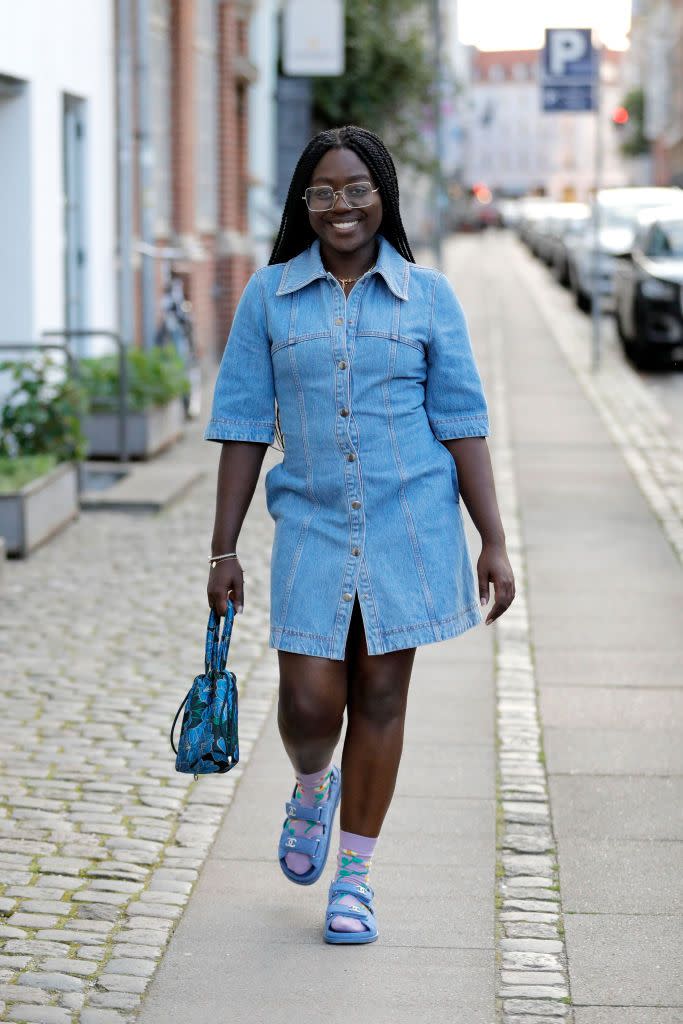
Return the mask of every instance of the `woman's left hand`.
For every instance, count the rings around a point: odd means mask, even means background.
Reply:
[[[488,626],[504,613],[513,601],[515,594],[515,587],[514,576],[504,544],[490,544],[484,543],[477,565],[477,572],[481,605],[489,604],[490,596],[490,583],[493,583],[495,600],[493,605],[485,621]]]

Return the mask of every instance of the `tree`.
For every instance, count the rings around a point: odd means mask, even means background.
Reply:
[[[313,84],[313,114],[317,130],[353,123],[372,130],[381,136],[398,161],[425,170],[431,168],[432,159],[425,151],[419,128],[430,103],[434,74],[429,45],[429,8],[425,0],[346,0],[345,11],[346,35],[346,71],[341,77],[315,78]]]
[[[643,88],[637,88],[626,94],[621,106],[628,112],[627,131],[626,135],[620,146],[622,154],[629,157],[635,157],[649,152],[650,144],[644,133],[645,107],[645,100]]]

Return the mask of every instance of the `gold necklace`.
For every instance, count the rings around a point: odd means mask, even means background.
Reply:
[[[338,278],[339,283],[341,284],[343,288],[350,284],[357,282],[360,278],[360,277],[365,275],[360,275],[359,277],[347,279],[342,278]],[[376,264],[374,264],[363,273],[369,273],[373,269]]]

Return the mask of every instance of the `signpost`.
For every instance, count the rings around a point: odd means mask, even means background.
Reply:
[[[544,113],[595,111],[596,117],[595,170],[595,191],[592,226],[593,235],[592,284],[592,369],[597,371],[600,361],[601,299],[599,281],[600,252],[599,248],[600,214],[598,195],[601,187],[603,143],[600,98],[599,48],[594,43],[592,30],[588,28],[550,28],[546,30],[540,70],[541,108]]]
[[[344,43],[344,0],[286,0],[283,7],[283,36],[282,59],[284,74],[290,76],[341,76],[345,69]]]

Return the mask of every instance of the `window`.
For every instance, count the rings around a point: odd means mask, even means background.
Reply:
[[[154,184],[156,215],[155,231],[156,235],[169,235],[172,220],[171,169],[172,163],[171,140],[171,73],[169,0],[153,0],[150,11],[150,68],[151,132],[154,157]]]
[[[216,48],[217,28],[217,11],[216,0],[198,0],[197,7],[195,46],[196,62],[196,119],[195,209],[198,230],[205,232],[215,230],[217,218],[217,62]]]

